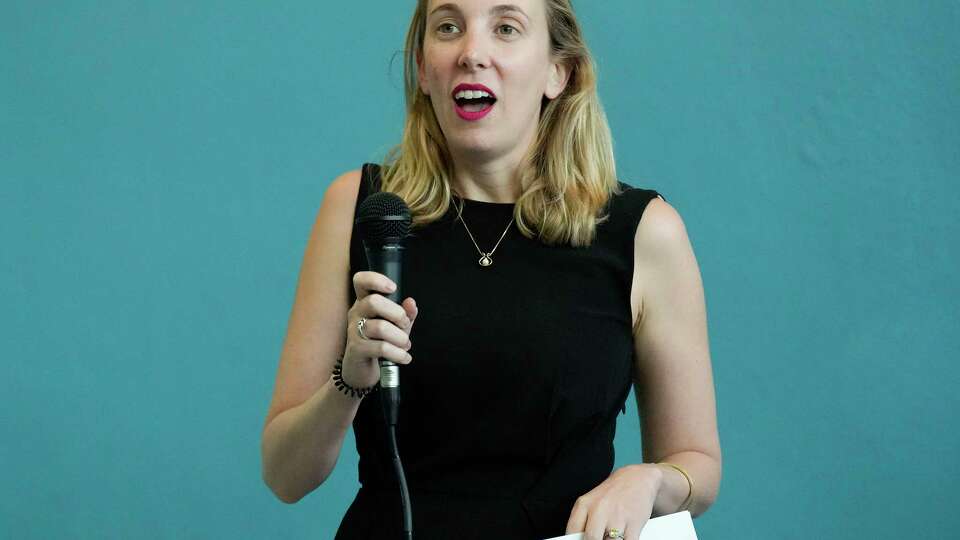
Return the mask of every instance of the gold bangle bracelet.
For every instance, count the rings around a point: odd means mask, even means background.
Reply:
[[[665,465],[673,468],[680,472],[687,479],[689,490],[687,497],[680,506],[677,512],[681,512],[687,510],[693,496],[693,482],[689,474],[681,467],[675,464],[667,462],[658,462],[657,465]]]

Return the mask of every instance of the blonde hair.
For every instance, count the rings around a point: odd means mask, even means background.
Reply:
[[[620,194],[609,126],[597,93],[595,65],[586,45],[570,0],[545,0],[552,58],[563,62],[571,69],[567,86],[555,100],[543,99],[536,138],[520,165],[519,176],[522,193],[515,205],[514,215],[520,233],[550,245],[566,244],[576,247],[589,246],[595,237],[596,225],[608,219],[609,214],[600,215],[612,194]],[[407,111],[402,141],[388,152],[381,171],[382,190],[395,193],[406,201],[413,215],[413,226],[421,226],[443,217],[452,203],[451,183],[453,162],[429,97],[420,90],[417,75],[417,59],[423,51],[428,0],[419,0],[406,37],[404,71]]]

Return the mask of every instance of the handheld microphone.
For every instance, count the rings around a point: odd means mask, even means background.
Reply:
[[[409,231],[412,219],[410,210],[402,198],[390,192],[378,192],[367,197],[358,207],[356,223],[364,248],[370,270],[384,275],[397,285],[396,290],[387,297],[398,304],[402,302],[402,290],[401,267],[403,247],[402,243]],[[379,358],[381,374],[380,383],[385,416],[388,425],[395,426],[397,422],[399,398],[399,367],[393,362]]]

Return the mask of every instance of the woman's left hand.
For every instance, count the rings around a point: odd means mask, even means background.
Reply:
[[[566,534],[585,532],[584,540],[604,540],[608,531],[615,528],[622,532],[624,540],[637,540],[644,526],[652,514],[655,501],[661,484],[662,472],[652,464],[637,464],[626,466],[616,470],[603,482],[587,493],[578,498],[572,510],[566,528]]]

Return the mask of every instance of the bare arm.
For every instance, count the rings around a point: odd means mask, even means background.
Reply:
[[[294,503],[321,484],[334,468],[348,429],[359,407],[360,400],[341,393],[333,386],[330,376],[337,357],[344,350],[349,294],[349,249],[354,211],[361,172],[355,169],[339,177],[327,189],[307,244],[277,373],[274,391],[261,436],[262,474],[264,481],[283,502]]]
[[[637,229],[635,240],[636,263],[643,282],[643,301],[640,322],[635,334],[636,363],[635,376],[635,391],[641,418],[643,460],[649,463],[665,461],[677,464],[688,472],[694,484],[694,496],[688,509],[694,517],[703,513],[712,505],[718,495],[722,462],[716,415],[715,395],[708,341],[705,300],[699,269],[681,217],[668,202],[655,198],[649,204]],[[688,493],[688,483],[682,474],[672,467],[660,466],[663,472],[661,484],[654,506],[654,516],[676,512]]]

